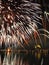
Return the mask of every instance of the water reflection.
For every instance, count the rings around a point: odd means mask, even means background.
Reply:
[[[49,61],[49,51],[48,50],[44,50],[36,49],[37,50],[30,51],[26,52],[28,51],[23,51],[19,52],[21,51],[17,52],[11,52],[13,51],[3,52],[3,50],[1,54],[0,52],[0,65],[48,65]]]
[[[11,52],[7,51],[9,52],[4,52],[0,53],[0,65],[29,65],[28,60],[29,55],[27,53],[23,53],[19,52],[21,53]]]

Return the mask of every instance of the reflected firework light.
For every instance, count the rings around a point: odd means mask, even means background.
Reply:
[[[9,47],[7,50],[7,55],[9,55],[11,51],[11,49]]]

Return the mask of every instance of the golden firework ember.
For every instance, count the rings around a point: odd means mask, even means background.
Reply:
[[[7,55],[9,55],[11,51],[11,49],[9,47],[7,50]]]

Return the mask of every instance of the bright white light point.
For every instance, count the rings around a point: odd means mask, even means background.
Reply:
[[[7,8],[10,10],[10,7]]]
[[[8,19],[10,19],[10,15],[8,13]]]

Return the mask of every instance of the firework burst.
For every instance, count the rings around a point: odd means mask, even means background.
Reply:
[[[4,1],[2,0],[1,3],[1,7],[0,5],[1,8],[0,13],[1,15],[0,20],[1,18],[0,25],[0,35],[1,43],[4,41],[6,47],[11,47],[12,46],[13,47],[26,49],[30,49],[34,48],[36,44],[40,44],[42,46],[43,45],[41,39],[41,35],[43,35],[49,38],[47,35],[41,33],[40,31],[44,31],[48,33],[49,35],[49,32],[43,29],[39,29],[42,28],[39,26],[43,26],[42,21],[42,13],[41,6],[39,4],[33,3],[32,3],[29,1],[23,0],[21,1],[17,0],[19,1],[12,0],[14,1],[10,0],[12,1],[8,0],[10,1]]]

